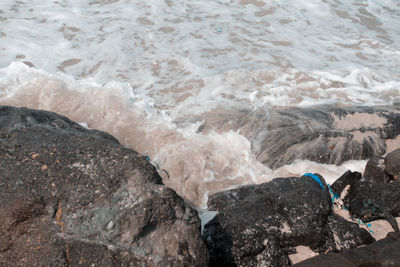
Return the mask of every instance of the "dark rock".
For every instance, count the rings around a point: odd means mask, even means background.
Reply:
[[[163,185],[160,177],[153,166],[142,156],[130,149],[121,146],[115,138],[103,132],[85,129],[66,118],[50,112],[29,110],[24,108],[0,107],[0,266],[77,266],[135,266],[139,265],[154,266],[206,266],[208,262],[206,246],[200,235],[200,222],[196,211],[190,207],[172,190]]]
[[[384,165],[385,157],[375,156],[371,158],[370,158],[367,163],[364,174],[364,178],[369,179],[367,180],[372,180],[378,183],[387,183],[393,180],[386,172],[385,169],[385,163]]]
[[[367,164],[364,175],[366,179],[372,180],[378,183],[387,183],[391,182],[395,180],[400,180],[400,148],[387,154],[386,157],[381,157],[377,156],[370,158]]]
[[[350,185],[350,189],[344,199],[344,203],[348,208],[351,215],[362,220],[362,221],[367,222],[379,219],[386,219],[392,226],[395,231],[399,231],[399,228],[395,219],[393,218],[400,216],[400,181],[395,181],[391,183],[378,183],[371,180],[360,179],[361,174],[357,172],[352,172],[348,171],[333,184],[332,188],[334,192],[340,194],[347,185]]]
[[[383,155],[387,149],[385,140],[394,138],[400,134],[399,123],[400,119],[399,106],[368,108],[370,107],[350,107],[320,106],[308,108],[281,108],[271,109],[269,117],[264,120],[267,134],[259,144],[257,159],[273,169],[293,162],[297,159],[305,159],[317,162],[337,165],[348,160],[368,159],[375,155]],[[254,135],[250,140],[258,139]]]
[[[294,252],[294,247],[301,245],[308,246],[315,251],[322,252],[328,250],[337,251],[373,242],[374,240],[364,229],[360,229],[357,225],[346,221],[338,216],[332,215],[331,208],[332,203],[324,179],[320,177],[324,189],[310,177],[304,176],[300,178],[278,178],[266,183],[258,185],[250,185],[227,191],[218,193],[210,197],[208,204],[209,210],[216,210],[220,212],[205,226],[203,236],[207,243],[211,255],[210,266],[289,266],[289,260],[288,255]]]
[[[389,184],[378,183],[363,180],[358,182],[350,188],[350,190],[344,201],[345,205],[349,207],[349,211],[352,216],[359,218],[365,222],[367,222],[379,219],[386,219],[392,226],[395,231],[399,230],[396,220],[393,218],[400,216],[400,180]]]
[[[322,254],[320,255],[293,265],[293,266],[300,267],[339,267],[337,266],[344,267],[358,267],[358,266],[351,262],[341,255],[341,253],[330,253],[326,254]]]
[[[400,149],[397,149],[387,154],[384,160],[385,171],[388,175],[388,176],[394,180],[400,180]]]
[[[354,184],[362,179],[362,177],[361,173],[357,172],[347,171],[332,184],[331,189],[332,189],[334,193],[338,193],[339,194],[344,190],[347,185],[353,186]]]
[[[368,107],[344,107],[327,105],[302,108],[298,107],[284,107],[262,108],[254,111],[248,110],[216,110],[201,117],[193,119],[197,121],[205,121],[198,130],[204,132],[216,131],[222,132],[231,129],[237,129],[251,141],[253,150],[258,160],[271,168],[275,169],[299,159],[305,159],[317,162],[339,165],[345,161],[367,159],[377,155],[382,155],[386,153],[386,142],[391,139],[395,139],[400,133],[400,104],[390,106]]]
[[[347,250],[340,253],[333,253],[323,254],[315,257],[294,265],[292,266],[300,267],[305,266],[303,267],[332,266],[355,267],[355,266],[366,267],[370,266],[391,267],[400,266],[400,240],[398,235],[390,234],[386,238],[373,243],[367,246]]]
[[[375,240],[368,232],[361,228],[356,224],[350,222],[335,214],[328,217],[327,224],[329,229],[328,233],[329,237],[326,242],[325,246],[329,248],[330,251],[340,251],[345,250],[374,242]]]

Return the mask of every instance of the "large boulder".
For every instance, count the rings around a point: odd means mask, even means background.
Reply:
[[[391,225],[396,232],[399,232],[399,228],[395,217],[400,216],[400,181],[396,180],[390,183],[385,183],[376,179],[362,179],[361,173],[348,171],[335,181],[331,188],[337,194],[341,194],[344,189],[348,188],[345,196],[343,200],[345,206],[347,206],[350,213],[353,217],[360,219],[364,222],[368,222],[380,219],[386,219]]]
[[[390,106],[366,107],[348,107],[329,105],[306,107],[283,107],[261,108],[257,110],[227,110],[221,109],[212,111],[203,117],[194,118],[193,121],[204,121],[198,130],[202,132],[216,131],[221,132],[231,129],[237,129],[251,141],[253,150],[258,160],[271,168],[275,169],[299,159],[303,159],[318,162],[338,165],[348,160],[368,159],[373,156],[385,154],[390,149],[389,145],[398,142],[397,138],[400,133],[400,103]]]
[[[286,266],[290,264],[289,255],[295,253],[295,246],[306,246],[317,252],[338,251],[370,243],[374,241],[367,231],[359,228],[356,224],[349,222],[331,212],[332,203],[331,198],[323,178],[318,175],[321,185],[308,175],[303,177],[279,178],[275,179],[270,182],[258,185],[249,185],[212,195],[208,202],[208,209],[220,212],[205,226],[203,234],[210,252],[210,266]]]
[[[385,171],[387,174],[391,179],[392,180],[396,180],[396,181],[400,180],[400,149],[397,149],[387,154],[384,161]]]
[[[0,266],[77,266],[207,266],[208,262],[207,249],[200,235],[200,221],[195,210],[187,205],[174,191],[164,186],[154,167],[142,156],[136,152],[120,145],[116,139],[106,133],[86,129],[64,117],[50,112],[2,106],[0,112]]]
[[[346,267],[369,266],[373,267],[377,266],[382,267],[391,267],[400,266],[400,239],[399,234],[390,233],[386,238],[364,247],[356,248],[341,252],[342,253],[333,253],[323,254],[294,265],[292,266],[301,267],[318,267],[322,266],[327,267],[332,267],[341,266]]]
[[[307,108],[281,108],[271,109],[269,117],[264,120],[267,133],[261,141],[256,141],[261,144],[258,149],[257,159],[270,167],[276,168],[292,162],[297,159],[305,159],[317,162],[338,165],[347,160],[368,159],[375,155],[383,155],[387,148],[386,140],[396,138],[400,133],[400,119],[399,106],[381,107],[349,107],[327,106],[318,106]]]
[[[378,183],[387,183],[394,179],[388,175],[388,174],[385,170],[385,164],[384,166],[385,159],[384,157],[378,156],[372,156],[367,162],[363,176],[367,179],[372,180]]]
[[[400,149],[395,149],[397,150],[392,151],[385,156],[387,157],[375,156],[368,160],[364,174],[364,178],[380,183],[387,183],[400,180]]]

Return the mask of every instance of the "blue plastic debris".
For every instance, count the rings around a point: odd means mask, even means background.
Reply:
[[[331,201],[332,199],[332,205],[337,197],[338,198],[339,198],[339,194],[335,193],[337,194],[334,193],[330,185],[328,183],[327,185],[328,187],[332,195],[333,195]]]
[[[370,231],[373,235],[374,233],[374,231],[373,231],[369,229],[369,233]]]
[[[307,173],[302,176],[306,176],[310,177],[316,181],[321,187],[325,192],[325,189],[319,177],[316,175],[312,173]]]
[[[371,225],[370,223],[367,224],[362,221],[359,219],[357,219],[356,222],[357,222],[361,225],[366,225],[368,228],[372,226]],[[367,230],[372,233],[373,235],[374,233],[375,232],[370,229]]]
[[[150,157],[146,155],[145,158],[148,159],[146,160],[150,162]]]

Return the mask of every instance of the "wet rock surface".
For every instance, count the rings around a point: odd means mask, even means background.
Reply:
[[[368,160],[364,175],[365,178],[373,181],[379,183],[388,183],[400,180],[400,148],[390,152],[385,157],[375,156]]]
[[[270,110],[270,119],[265,119],[267,134],[263,136],[253,136],[252,139],[261,144],[258,149],[257,159],[272,168],[277,168],[290,163],[297,159],[305,159],[317,162],[340,165],[343,161],[351,160],[368,159],[376,155],[382,155],[386,152],[388,139],[395,139],[400,133],[400,120],[399,105],[384,107],[351,107],[321,106],[306,108],[279,108]]]
[[[212,131],[222,132],[231,129],[238,130],[251,141],[253,150],[258,160],[271,168],[275,169],[299,159],[304,159],[322,163],[334,164],[338,165],[348,160],[368,159],[374,156],[381,156],[388,151],[388,144],[395,142],[400,132],[400,103],[390,106],[364,107],[345,107],[328,105],[309,107],[281,107],[263,108],[253,111],[244,109],[240,110],[217,110],[206,114],[204,118],[195,118],[194,121],[204,121],[198,131],[206,133]]]
[[[395,162],[398,149],[392,153],[389,159],[381,157],[374,157],[368,161],[370,165],[369,170],[367,164],[366,173],[368,173],[367,179],[363,178],[361,173],[348,171],[339,178],[335,182],[331,187],[335,193],[340,193],[347,188],[347,193],[344,199],[344,205],[346,206],[353,218],[361,219],[364,222],[369,222],[380,219],[384,219],[388,221],[395,232],[389,233],[386,238],[363,247],[350,249],[348,245],[343,252],[323,254],[307,260],[293,266],[382,266],[400,266],[400,234],[398,225],[395,218],[400,216],[400,184],[398,180],[391,179],[387,180],[382,179],[387,174],[385,163],[388,162],[394,170],[400,163]],[[338,223],[332,225],[337,228],[343,227]]]
[[[397,149],[387,154],[384,160],[384,166],[385,172],[390,178],[390,180],[400,181],[400,149]]]
[[[369,180],[372,180],[378,183],[387,183],[392,180],[394,180],[388,174],[385,170],[385,166],[384,163],[385,157],[375,156],[368,160],[364,173],[363,177]]]
[[[210,197],[208,204],[210,210],[216,210],[220,212],[205,226],[203,234],[211,255],[210,266],[286,266],[290,264],[289,255],[295,253],[294,248],[300,245],[309,247],[316,252],[339,251],[370,243],[374,241],[367,231],[359,228],[356,224],[347,221],[332,213],[332,202],[326,184],[321,176],[321,185],[308,176],[303,177],[279,178],[265,184],[245,186],[240,188],[218,193]]]
[[[135,266],[142,264],[149,266],[208,266],[207,249],[200,235],[200,222],[196,211],[190,207],[172,190],[163,185],[160,177],[150,163],[142,156],[130,149],[121,146],[115,138],[103,132],[86,129],[64,117],[54,113],[2,106],[0,112],[0,265],[31,266],[126,266]]]
[[[361,173],[348,171],[337,180],[332,186],[335,193],[341,193],[346,186],[350,185],[348,192],[344,199],[344,203],[353,217],[358,218],[365,222],[369,222],[379,219],[383,219],[387,220],[395,231],[399,231],[398,225],[394,217],[400,216],[400,181],[398,180],[386,183],[381,181],[375,182],[381,178],[372,177],[369,179],[362,179]]]
[[[393,267],[400,266],[400,235],[395,233],[390,233],[386,238],[378,241],[367,246],[352,249],[338,253],[333,253],[323,254],[294,265],[292,266],[303,267],[317,267],[324,266],[328,267],[341,266],[345,267],[368,266]]]

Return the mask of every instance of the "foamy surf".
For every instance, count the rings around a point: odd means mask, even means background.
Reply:
[[[367,105],[392,103],[398,99],[400,57],[398,23],[400,15],[397,1],[382,1],[366,0],[349,3],[332,1],[310,1],[303,3],[288,1],[202,1],[198,0],[182,1],[64,1],[51,3],[41,0],[36,0],[29,3],[18,1],[4,1],[0,4],[1,18],[4,26],[0,28],[0,43],[2,48],[0,66],[5,67],[15,60],[51,73],[64,72],[80,80],[90,78],[100,84],[116,81],[129,83],[136,94],[150,96],[158,109],[168,111],[173,118],[203,113],[222,106],[238,107],[243,105],[257,107],[264,105],[299,105],[303,106],[327,103]]]
[[[61,73],[51,75],[43,71],[36,70],[19,63],[14,63],[8,67],[0,70],[3,77],[0,81],[1,94],[0,105],[24,106],[31,108],[49,110],[59,113],[79,122],[83,122],[85,127],[106,131],[112,134],[123,144],[136,150],[140,153],[149,157],[153,165],[157,167],[165,183],[176,191],[195,206],[205,208],[209,194],[246,184],[266,182],[275,177],[285,177],[299,175],[309,172],[317,172],[323,175],[331,183],[348,169],[363,171],[366,161],[352,161],[339,166],[320,164],[308,161],[297,161],[292,164],[280,168],[275,171],[258,162],[252,152],[251,143],[237,131],[229,131],[218,133],[213,131],[204,134],[197,131],[199,123],[187,124],[183,127],[176,125],[168,115],[157,110],[152,103],[141,97],[134,94],[128,84],[117,82],[112,82],[105,85],[100,85],[91,80],[76,81],[73,77]]]
[[[195,0],[142,1],[106,0],[49,2],[42,0],[22,1],[4,1],[0,3],[0,104],[22,106],[53,111],[66,116],[90,128],[103,130],[116,136],[121,143],[147,155],[163,177],[165,183],[195,205],[204,208],[209,194],[245,184],[266,182],[275,177],[298,175],[308,172],[319,172],[331,182],[346,170],[363,171],[365,161],[348,162],[338,167],[301,160],[273,171],[256,160],[253,154],[258,140],[247,140],[248,133],[237,131],[238,125],[248,118],[245,113],[240,119],[234,116],[244,109],[252,110],[274,106],[309,106],[325,104],[354,105],[370,105],[391,104],[399,101],[400,75],[400,63],[399,3],[392,1],[361,0],[349,3],[329,0],[300,2],[290,1],[236,0],[205,1]],[[217,129],[202,133],[202,122],[214,120]],[[247,131],[260,131],[260,135],[265,134],[262,129],[247,129]]]

